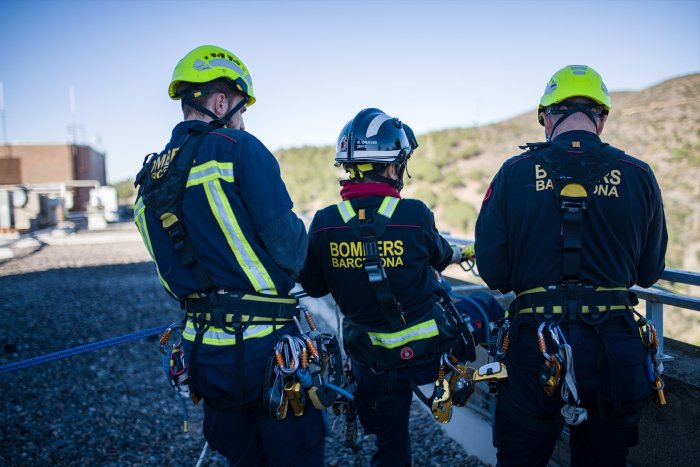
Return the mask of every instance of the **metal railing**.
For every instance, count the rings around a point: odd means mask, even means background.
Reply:
[[[648,289],[635,286],[631,290],[635,292],[639,298],[645,300],[646,304],[646,317],[652,321],[656,327],[659,344],[658,350],[660,361],[669,360],[673,358],[664,352],[664,305],[674,306],[696,311],[700,311],[700,298],[678,294],[664,289],[656,283],[655,285]],[[675,283],[680,283],[689,285],[700,286],[700,273],[671,269],[667,269],[661,274],[661,279]]]
[[[659,342],[659,357],[662,362],[674,358],[664,352],[664,305],[679,307],[696,311],[700,311],[700,298],[676,293],[665,289],[661,285],[656,284],[649,288],[634,287],[630,288],[638,297],[646,302],[646,318],[651,320],[655,325]],[[696,286],[700,286],[700,273],[673,269],[666,269],[662,274],[660,279],[674,283],[678,283]],[[490,290],[485,286],[476,284],[453,286],[453,292],[470,292],[478,290]],[[442,235],[450,242],[461,244],[471,244],[473,240],[446,235]],[[512,301],[515,297],[512,293],[503,295],[503,300]]]

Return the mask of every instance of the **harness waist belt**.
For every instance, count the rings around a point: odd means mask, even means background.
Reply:
[[[509,315],[513,316],[519,313],[529,313],[560,314],[566,312],[571,303],[575,303],[580,312],[594,314],[606,311],[628,310],[638,303],[636,295],[625,288],[607,289],[578,284],[576,285],[563,285],[551,286],[533,289],[521,293],[509,306]]]
[[[257,318],[288,319],[299,316],[298,303],[297,298],[287,297],[267,296],[250,293],[229,292],[224,294],[212,293],[205,297],[187,298],[183,300],[187,316],[198,322],[218,320],[228,324],[242,321],[243,317],[248,318],[253,317]]]

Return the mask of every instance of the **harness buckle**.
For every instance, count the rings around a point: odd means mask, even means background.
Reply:
[[[166,231],[169,237],[173,243],[176,250],[181,250],[184,245],[185,241],[185,236],[182,224],[178,221],[171,225]]]
[[[572,213],[576,213],[585,211],[587,209],[585,200],[576,200],[578,201],[563,199],[561,201],[561,210]]]
[[[386,273],[379,260],[365,260],[365,269],[368,275],[370,283],[375,283],[380,282],[386,279],[387,277]]]
[[[218,328],[223,328],[223,317],[220,308],[220,301],[215,291],[211,293],[207,294],[207,299],[209,303],[209,325]]]

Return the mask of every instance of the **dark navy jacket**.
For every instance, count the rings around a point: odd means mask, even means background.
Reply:
[[[216,285],[224,289],[256,292],[273,295],[287,295],[294,285],[293,275],[298,273],[302,266],[307,244],[306,232],[303,224],[291,211],[293,205],[280,175],[279,165],[274,157],[258,139],[243,131],[223,128],[212,131],[204,138],[189,176],[183,202],[184,224],[197,254]],[[182,298],[197,290],[196,282],[190,270],[184,267],[170,240],[161,228],[160,223],[144,206],[139,194],[135,207],[135,219],[145,243],[157,265],[162,284],[175,298]],[[189,128],[198,122],[192,121],[178,123],[165,150],[181,147]]]
[[[432,268],[441,271],[452,261],[453,251],[449,244],[437,231],[432,212],[423,202],[415,199],[400,199],[382,235],[378,237],[379,254],[383,261],[391,291],[397,300],[403,307],[408,321],[426,313],[434,306],[439,286]],[[344,316],[361,325],[380,327],[387,323],[363,265],[364,254],[360,247],[361,241],[351,230],[340,214],[339,205],[331,205],[317,212],[309,229],[309,248],[301,279],[302,286],[310,296],[318,297],[331,293]],[[369,220],[377,210],[384,199],[381,195],[349,200],[356,214],[363,208]]]
[[[485,196],[477,222],[475,250],[479,273],[489,287],[505,293],[513,290],[518,293],[532,288],[560,283],[562,267],[561,213],[556,204],[553,186],[544,169],[537,164],[531,152],[526,152],[505,162],[493,180]],[[667,236],[662,199],[657,182],[649,165],[637,159],[625,154],[611,171],[597,182],[590,206],[583,216],[581,260],[582,282],[603,287],[630,287],[636,284],[647,288],[657,281],[664,268]],[[569,157],[586,157],[586,152],[595,150],[603,143],[595,134],[583,131],[570,131],[557,136],[550,144]]]

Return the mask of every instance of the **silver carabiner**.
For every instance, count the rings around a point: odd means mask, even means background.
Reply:
[[[181,346],[182,338],[182,330],[184,329],[184,325],[180,322],[176,322],[169,325],[163,333],[161,337],[159,342],[161,351],[164,355],[170,351],[166,347],[167,342],[169,341],[172,335],[172,331],[178,329],[180,330],[180,334],[177,343],[172,346],[173,348]]]

